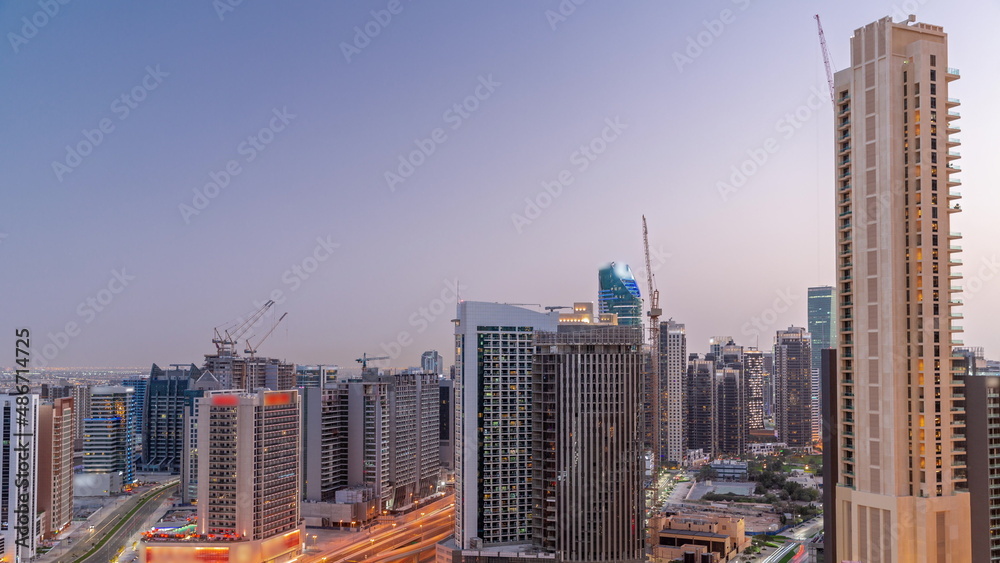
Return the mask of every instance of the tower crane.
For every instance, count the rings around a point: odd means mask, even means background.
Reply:
[[[367,369],[367,365],[369,361],[385,360],[392,359],[388,356],[368,356],[365,352],[361,358],[356,359],[356,362],[361,363],[363,370]]]
[[[251,346],[250,339],[246,339],[246,346],[244,353],[248,355],[247,368],[248,372],[246,378],[246,391],[251,391],[253,387],[263,383],[257,381],[257,362],[254,361],[256,352],[259,347],[271,334],[282,320],[288,315],[286,311],[274,324],[268,332],[259,340],[255,346]]]
[[[647,392],[651,394],[652,421],[652,428],[651,445],[657,465],[662,461],[661,440],[662,425],[661,420],[663,415],[661,404],[662,391],[660,387],[661,380],[659,370],[659,348],[660,332],[659,319],[662,313],[659,304],[659,292],[655,287],[654,278],[651,267],[648,239],[648,232],[646,219],[643,214],[642,220],[643,244],[648,291],[650,296],[650,308],[648,314],[650,321],[650,365],[651,375],[649,379],[651,384]]]
[[[822,51],[828,83],[830,94],[831,102],[836,104],[835,96],[834,76],[830,60],[829,51],[820,19],[820,17],[817,13],[814,17],[816,21],[818,29],[818,33]]]
[[[285,312],[281,316],[264,336],[259,340],[255,346],[251,346],[250,340],[246,339],[246,349],[244,350],[244,354],[248,354],[251,359],[254,357],[260,345],[268,338],[287,315],[289,313]]]
[[[235,346],[239,340],[275,303],[273,300],[269,300],[240,324],[234,328],[232,334],[229,329],[224,329],[224,336],[219,330],[220,326],[214,328],[215,337],[212,340],[220,354],[224,351],[230,352],[230,355],[235,355]]]

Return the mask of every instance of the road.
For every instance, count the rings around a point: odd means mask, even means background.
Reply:
[[[176,480],[140,496],[136,496],[112,512],[100,522],[86,539],[80,541],[67,553],[60,556],[60,561],[86,563],[107,563],[124,547],[129,537],[136,533],[148,517],[159,508],[161,502],[175,491],[177,482]],[[149,498],[127,521],[122,527],[112,533],[112,531],[132,509],[144,500]],[[107,541],[93,553],[84,558],[88,551],[106,537]]]
[[[358,540],[349,546],[314,554],[309,554],[302,559],[304,563],[322,562],[331,563],[340,563],[352,560],[388,561],[415,549],[434,550],[434,544],[446,538],[453,533],[454,519],[454,510],[453,497],[450,496],[427,507],[421,514],[413,513],[401,517],[402,521],[368,534],[360,534]]]
[[[781,560],[781,558],[790,552],[797,554],[790,560],[790,563],[805,563],[808,558],[808,551],[804,545],[807,540],[822,530],[823,524],[823,516],[818,516],[797,526],[785,532],[784,536],[791,538],[777,550],[762,560],[761,563],[774,563]]]

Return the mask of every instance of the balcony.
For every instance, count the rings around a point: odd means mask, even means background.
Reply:
[[[946,105],[949,107],[954,107],[960,105],[961,101],[957,98],[953,98],[949,97],[946,101]]]
[[[960,71],[958,68],[948,67],[946,73],[946,81],[952,81],[960,78]]]
[[[946,154],[947,159],[950,160],[961,158],[961,154],[959,152],[955,151],[948,151]]]
[[[958,138],[952,137],[948,137],[946,141],[948,145],[956,146],[961,144],[961,140]]]
[[[850,119],[841,119],[838,123],[837,127],[839,131],[840,130],[845,130],[849,127],[851,122]]]
[[[948,111],[947,114],[947,119],[951,120],[954,119],[960,119],[961,117],[960,113],[955,111]]]

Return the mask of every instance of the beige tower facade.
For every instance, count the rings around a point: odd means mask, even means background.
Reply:
[[[837,396],[839,441],[836,458],[839,475],[836,491],[836,560],[858,560],[871,563],[971,561],[969,500],[966,475],[964,389],[952,360],[953,335],[962,329],[951,324],[958,315],[954,266],[957,234],[950,231],[952,213],[958,211],[955,172],[956,101],[948,97],[950,83],[958,78],[958,70],[948,68],[947,36],[941,27],[913,22],[894,23],[886,17],[855,31],[851,40],[852,64],[835,77],[837,294],[839,391]]]

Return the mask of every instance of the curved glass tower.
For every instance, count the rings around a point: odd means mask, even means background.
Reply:
[[[627,264],[613,262],[599,269],[599,293],[598,297],[600,313],[615,313],[618,317],[618,325],[623,326],[642,326],[642,301],[638,286],[630,268]]]

